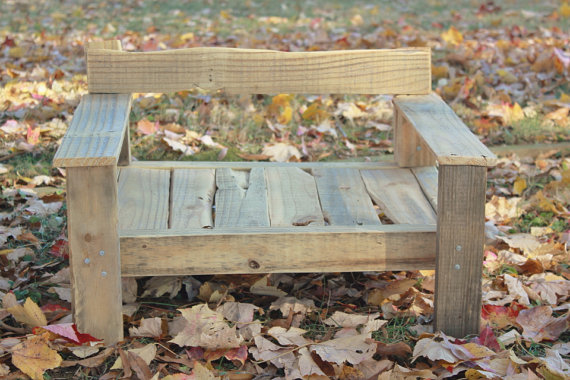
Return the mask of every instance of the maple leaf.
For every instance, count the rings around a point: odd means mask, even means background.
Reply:
[[[283,162],[287,162],[291,160],[298,161],[300,160],[302,156],[298,149],[295,147],[286,143],[275,143],[277,144],[269,145],[265,146],[262,151],[262,155],[269,156],[271,161]]]
[[[346,362],[353,364],[357,364],[365,360],[372,358],[376,350],[376,344],[370,339],[369,334],[359,334],[359,335],[344,337],[323,342],[310,346],[310,350],[318,354],[322,360],[340,365]]]
[[[442,33],[441,37],[446,43],[454,45],[458,45],[462,43],[463,41],[463,37],[462,33],[457,30],[454,26],[451,26],[447,31]]]
[[[367,315],[350,314],[338,311],[336,311],[332,316],[328,318],[323,321],[326,325],[333,326],[346,327],[350,327],[355,328],[361,325],[365,324],[371,320],[379,318],[380,314],[378,313]]]
[[[290,327],[288,330],[282,327],[276,326],[271,328],[266,333],[271,336],[277,340],[280,344],[286,346],[290,345],[299,346],[303,346],[311,342],[302,336],[307,331],[300,328],[294,327]]]
[[[47,325],[47,319],[37,304],[28,297],[23,306],[17,303],[16,297],[13,293],[9,293],[4,296],[3,301],[3,307],[13,316],[15,320],[30,327],[35,327]]]
[[[136,355],[142,359],[148,366],[156,355],[157,350],[156,348],[156,344],[152,343],[139,348],[134,348],[127,351],[127,353],[131,353]],[[119,356],[111,368],[112,369],[123,369],[123,365],[122,358]]]
[[[12,363],[23,372],[35,380],[44,380],[43,374],[47,369],[51,369],[59,367],[63,360],[57,352],[49,347],[46,339],[42,336],[33,336],[12,348]]]
[[[170,293],[169,298],[174,298],[178,294],[182,287],[182,278],[173,276],[157,276],[153,277],[145,283],[145,290],[141,297],[146,297],[150,296],[155,297],[160,297],[165,294]]]
[[[226,323],[222,314],[212,310],[205,304],[201,304],[188,309],[179,309],[184,319],[184,327],[175,338],[169,341],[182,347],[187,346],[198,346],[213,350],[227,348],[229,349],[239,347],[244,339],[236,331],[236,326],[231,327]]]
[[[158,338],[162,336],[162,319],[157,317],[151,318],[145,319],[146,318],[141,318],[139,327],[133,327],[129,328],[129,335],[133,337],[154,337]]]
[[[552,316],[552,308],[549,306],[538,306],[533,308],[521,311],[515,321],[524,329],[522,335],[524,338],[539,342],[543,340],[556,340],[568,327],[569,314],[556,318]]]
[[[78,344],[82,344],[92,342],[98,342],[102,340],[95,338],[88,334],[81,333],[77,330],[77,326],[73,323],[60,323],[56,324],[47,326],[42,326],[41,329],[47,330],[64,338],[74,343]]]

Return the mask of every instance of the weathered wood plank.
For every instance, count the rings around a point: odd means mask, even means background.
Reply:
[[[269,226],[269,219],[267,207],[267,190],[263,168],[254,168],[249,171],[245,170],[234,170],[227,168],[216,169],[216,184],[218,189],[215,195],[215,227],[228,227]]]
[[[312,170],[316,183],[322,210],[325,220],[331,225],[377,225],[381,224],[358,170],[349,168],[319,168]]]
[[[435,165],[436,160],[435,156],[413,127],[397,108],[395,106],[394,113],[394,158],[396,163],[401,167],[410,167],[431,166]]]
[[[217,169],[221,168],[236,169],[269,168],[278,167],[291,168],[298,167],[302,169],[325,168],[345,168],[366,169],[389,168],[397,168],[398,166],[393,162],[259,162],[255,161],[245,162],[231,162],[209,161],[135,161],[131,163],[131,167],[150,169],[210,169],[212,168]]]
[[[409,169],[391,169],[387,170],[362,170],[360,171],[368,192],[373,200],[394,223],[419,224],[436,224],[436,219],[435,214],[432,208],[422,192],[414,176]]]
[[[324,221],[320,206],[316,185],[313,176],[299,168],[284,168],[275,167],[265,169],[267,183],[268,197],[268,206],[270,223],[272,227],[300,226],[317,225],[324,225]]]
[[[168,229],[169,211],[170,171],[166,170],[146,170],[130,167],[121,168],[118,187],[119,199],[119,225],[120,229]]]
[[[200,169],[196,170],[182,169],[172,171],[171,201],[170,228],[175,229],[200,228],[212,228],[214,224],[212,215],[213,211],[212,207],[216,188],[214,169]]]
[[[379,225],[375,226],[325,226],[254,228],[221,228],[186,231],[121,231],[121,244],[122,274],[128,276],[177,275],[231,273],[280,273],[365,271],[433,269],[435,262],[435,225]]]
[[[493,166],[496,162],[496,156],[486,147],[479,140],[467,127],[449,106],[438,96],[434,94],[428,95],[409,95],[399,96],[394,99],[395,106],[411,125],[420,138],[425,142],[440,164],[451,165],[462,165]]]
[[[70,249],[70,261],[74,319],[80,332],[89,334],[106,342],[109,346],[123,339],[121,272],[118,227],[116,170],[115,166],[100,167],[78,168],[71,167],[67,171],[67,192],[68,234]]]
[[[446,334],[461,338],[467,334],[479,334],[481,306],[481,285],[484,239],[484,226],[485,216],[484,211],[486,187],[486,167],[478,166],[461,166],[439,165],[438,217],[437,226],[437,244],[434,330],[443,330]]]
[[[57,167],[98,166],[116,165],[122,148],[129,117],[131,102],[131,94],[90,94],[84,95],[75,113],[71,123],[54,158],[53,165]]]
[[[432,166],[433,167],[419,167],[411,169],[417,180],[424,194],[432,206],[434,210],[437,210],[438,184],[438,172],[436,168]]]
[[[90,93],[174,92],[197,87],[210,90],[224,90],[229,93],[252,94],[294,93],[381,94],[428,94],[431,90],[431,56],[429,48],[357,50],[312,52],[285,52],[266,50],[202,47],[165,51],[132,53],[90,48],[87,53],[88,86]]]

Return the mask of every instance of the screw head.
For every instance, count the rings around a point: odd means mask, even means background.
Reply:
[[[106,271],[102,271],[101,273],[102,277],[106,277],[107,276],[107,272]]]
[[[455,264],[454,269],[456,270],[460,270],[460,268],[461,268],[459,264]]]
[[[421,151],[421,146],[417,146],[416,149],[417,151]]]
[[[462,246],[461,245],[457,245],[455,249],[457,250],[455,251],[459,251],[458,252],[462,250]]]
[[[90,263],[90,259],[89,258],[85,258],[84,261],[85,264],[89,264]]]
[[[100,256],[104,256],[105,252],[104,250],[100,250],[99,253]]]

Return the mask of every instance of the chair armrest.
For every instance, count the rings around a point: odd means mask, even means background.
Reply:
[[[497,157],[484,145],[479,140],[468,128],[447,104],[438,96],[432,93],[428,95],[408,95],[395,97],[394,103],[397,110],[409,123],[418,136],[420,141],[426,145],[433,155],[436,162],[445,165],[495,166]]]
[[[116,165],[120,155],[127,129],[131,105],[131,94],[88,94],[83,96],[70,125],[54,158],[53,165],[57,167],[71,167]]]

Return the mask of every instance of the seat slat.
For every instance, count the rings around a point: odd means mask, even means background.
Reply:
[[[200,169],[196,170],[184,169],[172,170],[171,189],[170,228],[174,229],[197,228],[212,228],[214,224],[212,214],[212,208],[216,186],[214,169]]]
[[[234,170],[227,168],[216,169],[216,183],[217,189],[215,197],[215,227],[240,227],[269,226],[269,219],[267,205],[267,189],[264,172],[264,168],[254,168],[250,171],[242,170]]]
[[[413,168],[412,171],[425,195],[435,211],[437,212],[438,185],[438,172],[436,168],[432,166],[428,167],[421,167]]]
[[[361,174],[369,194],[376,203],[394,223],[417,224],[436,224],[436,216],[431,206],[425,197],[419,185],[414,176],[409,169],[391,169],[387,170],[361,170]]]
[[[381,224],[358,170],[347,168],[319,168],[312,170],[317,186],[322,211],[326,221],[332,225],[377,225]]]
[[[119,229],[139,230],[150,229],[168,229],[169,207],[170,171],[166,170],[146,170],[127,167],[123,167],[120,172],[118,187],[119,199]]]
[[[265,169],[268,187],[268,203],[271,227],[319,225],[324,225],[324,219],[321,210],[316,185],[313,176],[299,168],[272,167]]]

